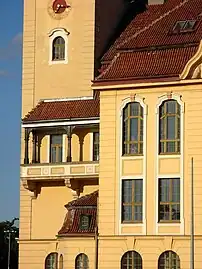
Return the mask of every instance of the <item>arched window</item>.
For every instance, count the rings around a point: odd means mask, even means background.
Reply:
[[[122,257],[121,262],[121,269],[142,269],[142,259],[140,254],[135,251],[130,251],[126,252]]]
[[[123,155],[139,155],[143,154],[143,107],[137,102],[132,102],[127,104],[123,110]]]
[[[63,255],[61,254],[59,258],[59,269],[63,269]]]
[[[83,253],[79,254],[76,258],[75,265],[75,269],[89,269],[89,263],[88,256],[86,254]]]
[[[61,60],[65,60],[65,41],[63,37],[59,36],[57,37],[53,40],[52,51],[52,60],[54,61]]]
[[[167,100],[163,102],[159,108],[159,141],[160,139],[159,152],[161,154],[165,154],[180,153],[180,117],[181,111],[180,106],[176,100]]]
[[[158,269],[180,269],[180,261],[179,257],[175,252],[171,251],[168,251],[164,252],[160,255],[158,263]]]
[[[45,269],[56,269],[58,268],[57,263],[58,265],[58,253],[53,252],[55,253],[51,253],[46,257],[45,264]]]

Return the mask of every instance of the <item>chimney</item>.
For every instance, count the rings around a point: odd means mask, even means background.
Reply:
[[[151,5],[162,4],[166,1],[164,0],[148,0],[148,5]]]

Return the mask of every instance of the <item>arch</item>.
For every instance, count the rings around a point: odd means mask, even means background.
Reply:
[[[57,252],[53,252],[49,254],[48,255],[45,260],[45,269],[58,269],[58,254]]]
[[[129,251],[125,253],[124,254],[121,259],[121,269],[142,269],[142,258],[140,254],[138,252],[134,251]]]
[[[172,99],[168,99],[170,100],[166,100],[160,105],[159,110],[159,153],[162,154],[173,154],[171,153],[179,154],[180,152],[180,139],[181,129],[180,122],[181,114],[180,110],[181,108],[179,104],[176,100]]]
[[[65,41],[63,37],[59,36],[58,36],[54,38],[52,45],[52,61],[61,61],[65,60]]]
[[[123,109],[122,128],[122,155],[142,155],[143,153],[143,140],[144,126],[143,128],[144,122],[144,110],[142,106],[139,102],[134,101],[132,102],[128,102]]]
[[[87,255],[83,253],[79,253],[81,254],[78,254],[75,260],[75,269],[89,269],[89,260]]]
[[[55,28],[48,33],[49,37],[49,64],[55,64],[64,63],[68,63],[68,35],[70,34],[66,29],[62,28]]]
[[[174,252],[172,251],[167,251],[163,252],[159,257],[158,262],[158,269],[180,269],[180,260],[179,256]]]
[[[157,121],[157,135],[158,139],[157,143],[158,147],[158,154],[178,154],[182,153],[183,143],[183,122],[184,104],[181,100],[181,95],[170,92],[160,97],[156,107]]]

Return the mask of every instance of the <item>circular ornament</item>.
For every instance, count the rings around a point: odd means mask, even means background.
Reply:
[[[71,9],[71,5],[69,4],[69,0],[67,3],[67,0],[50,0],[48,6],[48,12],[51,17],[59,20],[65,18],[68,14]]]

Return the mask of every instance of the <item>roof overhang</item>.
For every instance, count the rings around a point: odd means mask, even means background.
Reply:
[[[95,118],[91,119],[81,119],[58,121],[38,121],[32,122],[22,123],[22,128],[33,128],[50,127],[69,126],[80,126],[87,125],[98,124],[100,123],[100,119],[98,118]]]

